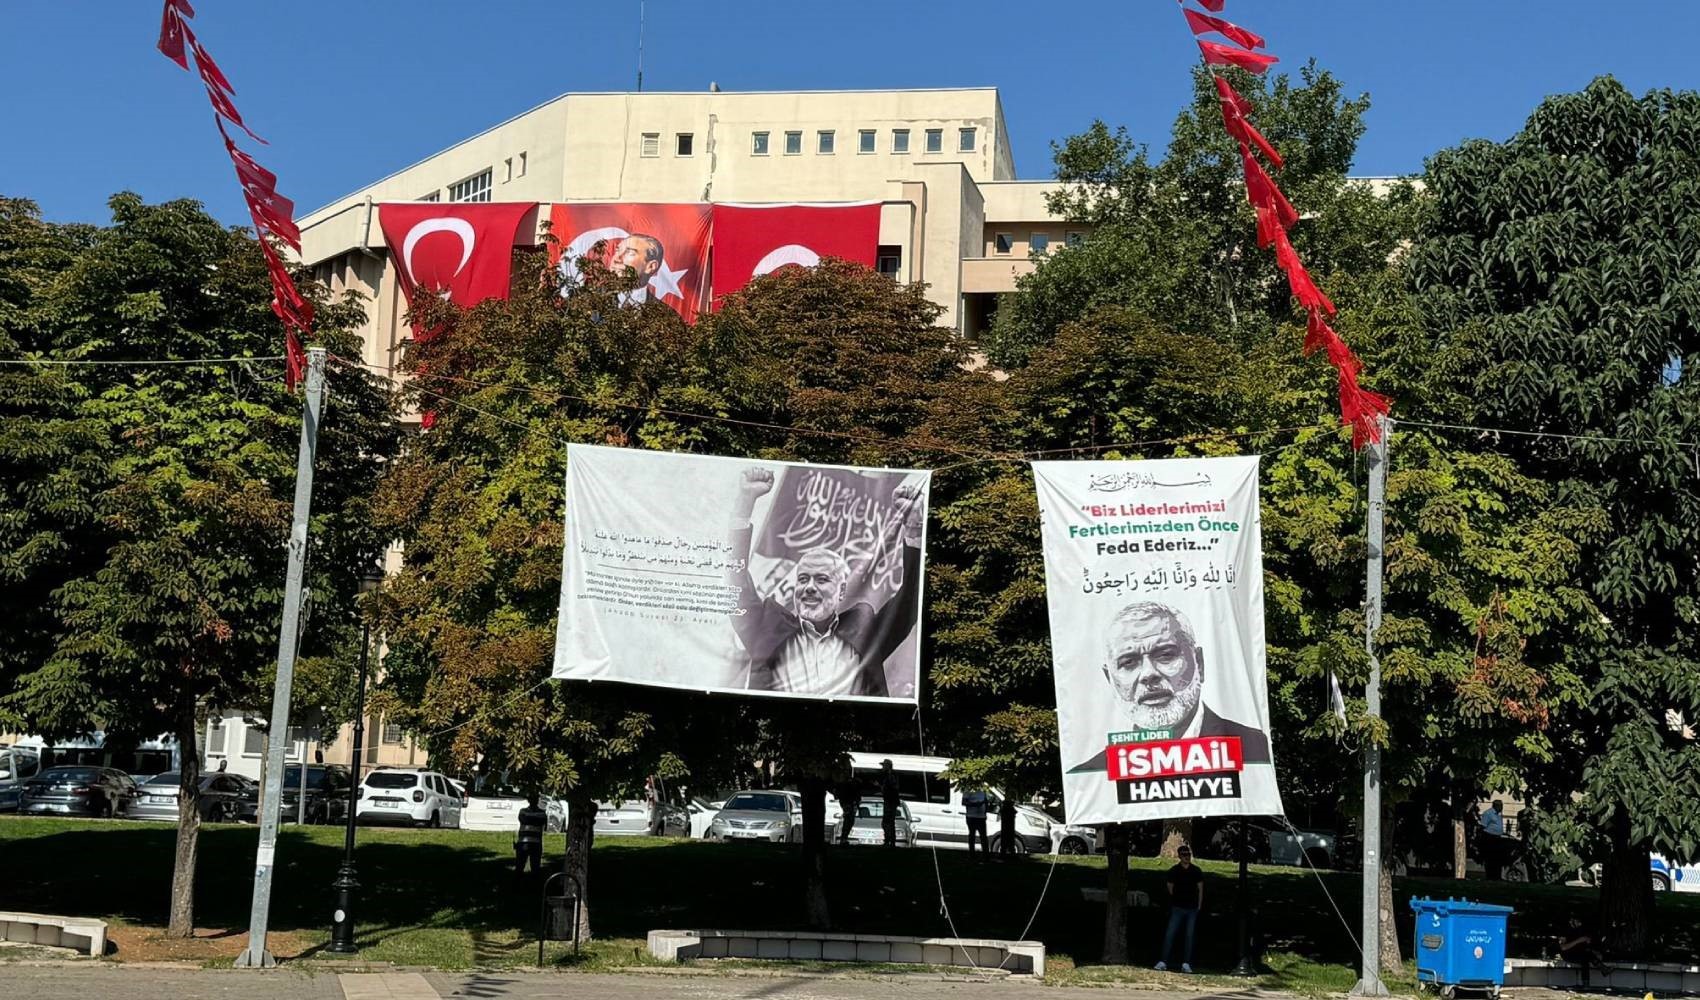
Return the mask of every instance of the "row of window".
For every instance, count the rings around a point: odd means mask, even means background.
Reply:
[[[1048,252],[1051,239],[1050,233],[1034,232],[1028,236],[1029,252],[1042,254]],[[1013,234],[1005,232],[994,233],[994,250],[997,255],[1007,255],[1012,253],[1014,244]],[[1065,245],[1071,247],[1078,246],[1084,239],[1084,234],[1076,231],[1067,231],[1064,236]]]
[[[889,150],[893,155],[908,155],[911,151],[911,130],[907,128],[890,129]],[[834,155],[837,150],[837,130],[824,129],[815,131],[815,152],[821,155]],[[773,133],[769,131],[753,131],[751,135],[751,155],[766,156],[772,153]],[[857,153],[873,154],[878,152],[879,134],[876,129],[862,129],[857,132]],[[804,147],[804,130],[789,130],[782,133],[784,155],[801,155]],[[924,153],[939,154],[944,151],[945,132],[943,128],[924,129]],[[640,153],[644,158],[660,156],[661,132],[646,132],[641,134]],[[976,127],[958,128],[957,152],[972,153],[977,149],[978,138]],[[694,155],[694,133],[675,133],[675,157],[690,157]]]
[[[223,718],[209,719],[207,754],[215,756],[223,756],[228,752],[225,722]],[[399,745],[404,741],[401,725],[384,720],[380,726],[378,717],[373,717],[367,731],[377,731],[382,744]],[[264,733],[255,726],[245,726],[243,734],[243,746],[241,752],[244,756],[260,756],[264,751]],[[289,736],[290,744],[305,743],[308,734],[304,728],[291,726]]]
[[[448,202],[491,202],[494,180],[494,167],[478,173],[448,186]],[[503,184],[525,176],[527,165],[527,152],[520,152],[516,156],[507,158],[503,162]],[[416,200],[423,202],[438,202],[441,198],[441,191],[434,190]]]

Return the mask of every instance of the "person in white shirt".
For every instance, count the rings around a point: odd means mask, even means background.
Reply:
[[[1489,810],[1484,811],[1479,818],[1479,824],[1482,832],[1481,847],[1482,862],[1489,880],[1502,880],[1505,837],[1503,810],[1503,800],[1494,799]]]
[[[898,506],[887,545],[902,539],[903,577],[894,595],[877,609],[866,603],[843,606],[853,583],[853,570],[841,553],[822,547],[803,552],[795,565],[791,607],[759,595],[748,568],[754,528],[750,520],[757,500],[772,489],[775,477],[769,469],[754,467],[744,470],[732,522],[731,543],[733,562],[726,582],[737,590],[738,613],[731,619],[741,644],[750,657],[750,688],[824,695],[888,696],[884,662],[900,646],[915,624],[920,590],[922,514],[919,489],[904,484],[893,492]]]

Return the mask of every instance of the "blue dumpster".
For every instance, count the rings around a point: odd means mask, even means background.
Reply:
[[[1411,898],[1410,905],[1416,916],[1414,952],[1419,985],[1431,984],[1450,996],[1460,987],[1484,990],[1496,997],[1503,983],[1508,918],[1512,911],[1511,907],[1454,899]]]

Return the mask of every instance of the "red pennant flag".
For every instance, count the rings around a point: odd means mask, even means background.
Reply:
[[[286,329],[286,360],[285,375],[286,389],[292,391],[304,376],[307,361],[305,353],[298,338],[293,330]]]
[[[1218,14],[1223,11],[1225,4],[1225,0],[1197,0],[1206,9]]]
[[[161,52],[186,71],[189,67],[185,53],[185,37],[191,33],[182,18],[179,7],[187,8],[188,5],[177,0],[168,0],[163,8],[161,28],[157,46]],[[190,8],[187,13],[192,16],[193,12]]]
[[[1239,146],[1244,170],[1248,199],[1256,211],[1258,228],[1258,246],[1266,249],[1277,241],[1277,230],[1283,230],[1295,224],[1300,216],[1278,187],[1251,155],[1249,149],[1243,143]]]
[[[236,92],[233,86],[195,36],[190,32],[188,39],[190,47],[194,55],[198,73],[209,86],[216,87],[226,94],[233,97]]]
[[[1339,393],[1342,422],[1352,426],[1354,448],[1360,449],[1367,443],[1378,442],[1382,436],[1380,419],[1390,412],[1391,402],[1386,396],[1364,389],[1360,386],[1355,375],[1345,370],[1341,370],[1338,377]]]
[[[1217,43],[1199,40],[1198,45],[1206,62],[1215,65],[1235,66],[1256,74],[1262,74],[1273,64],[1279,61],[1277,57]]]
[[[280,214],[270,205],[258,200],[245,190],[244,197],[257,230],[274,235],[282,240],[299,254],[301,251],[300,231],[287,212]]]
[[[1229,134],[1243,144],[1256,146],[1276,169],[1284,167],[1284,160],[1275,148],[1250,121],[1251,106],[1232,87],[1224,77],[1212,75],[1213,80],[1221,100],[1224,125]]]
[[[1287,275],[1291,291],[1302,307],[1308,310],[1320,310],[1331,316],[1336,312],[1335,306],[1314,282],[1289,240],[1284,230],[1277,230],[1275,242],[1277,264]]]
[[[1265,47],[1265,39],[1251,31],[1226,20],[1197,12],[1190,9],[1182,9],[1195,36],[1215,32],[1248,49],[1258,49]]]
[[[237,170],[238,174],[246,184],[252,183],[275,193],[277,177],[235,144],[224,127],[222,118],[215,115],[215,125],[219,130],[225,146]]]

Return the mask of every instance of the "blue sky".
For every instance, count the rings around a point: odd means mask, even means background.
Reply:
[[[305,212],[562,92],[631,89],[636,74],[637,0],[544,3],[515,0],[197,0],[196,31],[237,87],[239,108],[270,146],[248,145]],[[1000,87],[1020,177],[1049,177],[1049,143],[1102,118],[1161,149],[1197,54],[1172,0],[1049,5],[998,0],[850,4],[770,0],[649,0],[645,51],[645,90],[703,90],[714,80],[727,90],[996,86]],[[1226,15],[1262,33],[1289,68],[1312,56],[1374,101],[1356,172],[1375,175],[1417,171],[1428,153],[1471,137],[1505,138],[1545,94],[1578,89],[1599,73],[1615,74],[1637,93],[1653,87],[1700,88],[1700,63],[1688,49],[1700,29],[1700,1],[1676,0],[1621,4],[1590,0],[1229,0]],[[152,200],[191,195],[232,223],[245,216],[198,81],[155,52],[159,0],[13,0],[0,50],[0,194],[33,198],[54,221],[105,221],[105,198],[123,188]]]

